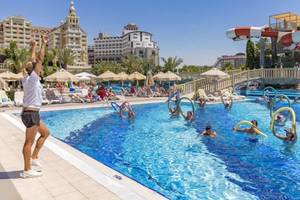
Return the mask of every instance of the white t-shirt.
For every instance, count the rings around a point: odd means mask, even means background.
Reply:
[[[40,82],[40,77],[35,73],[34,69],[30,75],[26,75],[22,80],[23,87],[24,91],[23,103],[23,107],[38,108],[38,109],[41,107],[42,103],[42,86]]]

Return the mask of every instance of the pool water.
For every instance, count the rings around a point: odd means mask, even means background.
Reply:
[[[300,199],[300,151],[299,142],[294,145],[285,143],[274,137],[268,129],[270,120],[269,111],[265,105],[249,101],[234,104],[231,110],[225,110],[223,105],[208,105],[203,109],[197,109],[196,113],[197,117],[195,122],[190,124],[184,121],[182,117],[174,118],[170,117],[166,105],[162,103],[156,104],[133,105],[136,115],[136,119],[132,121],[122,119],[115,114],[112,109],[103,108],[42,112],[42,118],[50,128],[52,135],[91,157],[171,199]],[[232,127],[241,120],[251,120],[256,119],[261,130],[269,136],[265,139],[261,138],[257,141],[252,140],[245,134],[232,132]],[[219,135],[214,139],[197,136],[209,123]],[[295,112],[300,114],[300,105],[294,105]]]

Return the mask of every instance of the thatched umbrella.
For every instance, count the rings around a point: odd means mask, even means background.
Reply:
[[[7,72],[4,72],[0,74],[0,78],[4,79],[6,81],[16,81],[21,79],[18,75],[9,71],[5,71]]]
[[[147,77],[142,74],[138,72],[133,72],[135,73],[130,74],[128,79],[131,80],[135,81],[136,80],[137,81],[137,85],[138,85],[138,81],[141,80],[145,80],[146,78]]]
[[[165,73],[163,73],[165,74],[160,77],[161,82],[162,81],[168,81],[169,83],[169,88],[170,86],[170,82],[173,81],[177,81],[181,80],[181,77],[174,73],[170,71],[169,71]]]
[[[128,80],[129,76],[129,75],[124,72],[120,72],[122,73],[117,74],[118,78],[118,80],[122,82],[122,87],[124,83],[124,81]]]
[[[46,77],[45,80],[49,82],[70,82],[68,81],[73,82],[78,82],[79,80],[79,78],[67,71],[63,69],[60,69],[60,70]]]
[[[222,78],[228,78],[229,76],[228,74],[216,68],[212,68],[212,69],[201,74],[202,77],[211,78],[217,79]]]
[[[154,81],[151,71],[148,71],[147,74],[145,84],[147,86],[153,86],[154,85]]]
[[[81,73],[74,75],[80,78],[81,77],[85,77],[96,78],[96,75],[89,73],[85,72],[81,72]]]
[[[117,80],[118,78],[118,76],[114,73],[110,71],[107,71],[103,73],[96,78],[100,79],[102,81],[108,81]]]
[[[153,76],[153,79],[157,81],[161,81],[161,80],[165,74],[163,72],[159,72],[159,73]]]

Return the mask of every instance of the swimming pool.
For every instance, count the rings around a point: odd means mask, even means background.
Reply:
[[[207,105],[205,109],[198,109],[196,122],[192,124],[187,123],[181,118],[170,118],[165,104],[161,103],[155,104],[133,105],[134,109],[137,114],[136,120],[130,122],[125,119],[120,119],[111,109],[100,108],[43,112],[42,117],[51,130],[52,135],[102,163],[134,179],[148,187],[159,192],[170,199],[300,199],[300,152],[298,143],[293,146],[286,144],[272,136],[268,129],[269,123],[269,111],[266,106],[252,101],[235,103],[231,110],[224,110],[223,105]],[[261,139],[257,142],[252,142],[243,134],[236,134],[231,131],[233,125],[243,119],[248,120],[257,119],[261,130],[268,135],[268,139]],[[216,139],[197,137],[197,133],[202,130],[208,123],[219,133]],[[296,113],[300,113],[300,105],[295,106]]]

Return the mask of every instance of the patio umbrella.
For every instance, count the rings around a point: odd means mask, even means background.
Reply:
[[[176,81],[181,80],[181,77],[174,73],[170,71],[166,72],[163,76],[162,74],[161,79],[163,81],[168,81],[169,83],[169,88],[170,86],[170,82],[172,81]]]
[[[110,71],[107,71],[103,73],[96,78],[100,79],[101,81],[105,81],[118,80],[118,76],[114,73]]]
[[[147,74],[145,84],[147,86],[153,86],[154,85],[154,81],[151,71],[148,71]]]
[[[162,80],[167,81],[177,81],[181,80],[181,77],[174,73],[170,71],[167,72],[162,76]]]
[[[80,81],[90,81],[92,79],[90,77],[86,76],[81,76],[79,77],[78,77]]]
[[[85,72],[81,72],[81,73],[75,75],[75,76],[80,77],[88,77],[95,78],[96,76],[96,75],[89,73]]]
[[[153,79],[157,81],[161,81],[161,80],[165,74],[163,72],[159,72],[159,73],[153,76]]]
[[[138,85],[138,81],[141,80],[145,80],[146,78],[147,77],[142,74],[138,72],[133,72],[135,73],[130,74],[128,79],[130,80],[134,80],[132,81],[136,80],[137,81],[137,85]]]
[[[68,81],[74,82],[78,82],[79,80],[79,78],[67,71],[63,69],[60,69],[60,70],[46,77],[45,80],[49,82],[70,82]]]
[[[7,72],[4,72],[0,74],[0,78],[4,79],[6,81],[16,81],[21,79],[18,75],[9,71],[5,71]]]
[[[118,80],[122,81],[122,87],[124,82],[124,81],[128,80],[129,76],[129,75],[124,72],[120,72],[122,73],[117,74],[118,78]]]
[[[217,79],[220,78],[228,78],[229,76],[228,74],[216,68],[212,68],[212,69],[208,71],[201,74],[202,77],[213,78]]]

